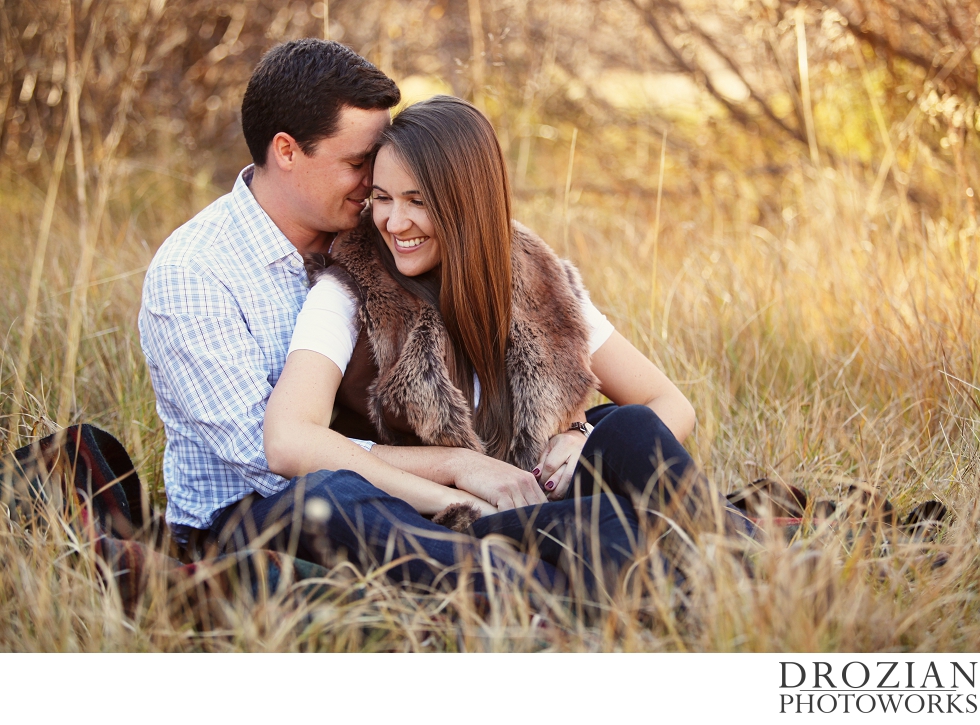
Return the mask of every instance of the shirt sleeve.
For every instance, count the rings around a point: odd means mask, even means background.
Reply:
[[[589,351],[590,355],[595,353],[609,338],[613,333],[615,328],[605,315],[596,308],[587,294],[581,302],[582,311],[589,331]]]
[[[275,494],[286,486],[287,480],[270,472],[264,453],[263,423],[266,404],[272,390],[271,372],[265,355],[250,331],[235,300],[220,282],[179,266],[162,266],[151,270],[146,279],[141,324],[145,352],[153,373],[158,397],[181,412],[179,416],[168,416],[176,434],[206,443],[214,455],[229,465],[255,490],[263,496]]]
[[[360,330],[360,321],[358,313],[358,304],[341,282],[332,276],[326,274],[312,287],[298,316],[288,353],[301,349],[317,352],[332,360],[343,374],[350,361]]]

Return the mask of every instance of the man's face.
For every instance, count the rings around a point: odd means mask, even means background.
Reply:
[[[382,131],[391,122],[388,110],[372,110],[344,107],[341,112],[337,130],[335,134],[318,142],[310,155],[298,152],[290,186],[299,223],[311,232],[336,232],[355,227],[361,211],[371,192],[370,156]]]

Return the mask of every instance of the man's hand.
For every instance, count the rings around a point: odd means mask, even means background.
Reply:
[[[549,500],[560,500],[564,498],[571,482],[574,471],[586,441],[586,436],[579,431],[574,430],[557,434],[549,440],[541,459],[536,468],[538,480],[545,491]]]
[[[453,477],[456,488],[470,493],[490,503],[500,511],[544,503],[548,501],[533,474],[519,469],[505,462],[468,450],[460,450]]]

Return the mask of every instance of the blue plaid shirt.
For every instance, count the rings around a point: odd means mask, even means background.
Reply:
[[[266,497],[282,490],[289,481],[270,472],[263,450],[263,418],[269,396],[283,368],[295,320],[308,292],[302,257],[256,201],[248,187],[253,169],[248,166],[239,176],[231,193],[217,200],[177,230],[162,244],[145,276],[139,322],[140,335],[167,438],[163,470],[168,500],[166,518],[178,541],[187,526],[206,530],[221,509],[255,491]]]

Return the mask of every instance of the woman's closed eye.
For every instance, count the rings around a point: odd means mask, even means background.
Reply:
[[[381,192],[375,191],[372,197],[372,200],[378,202],[386,202],[391,201],[391,197],[386,194]]]

